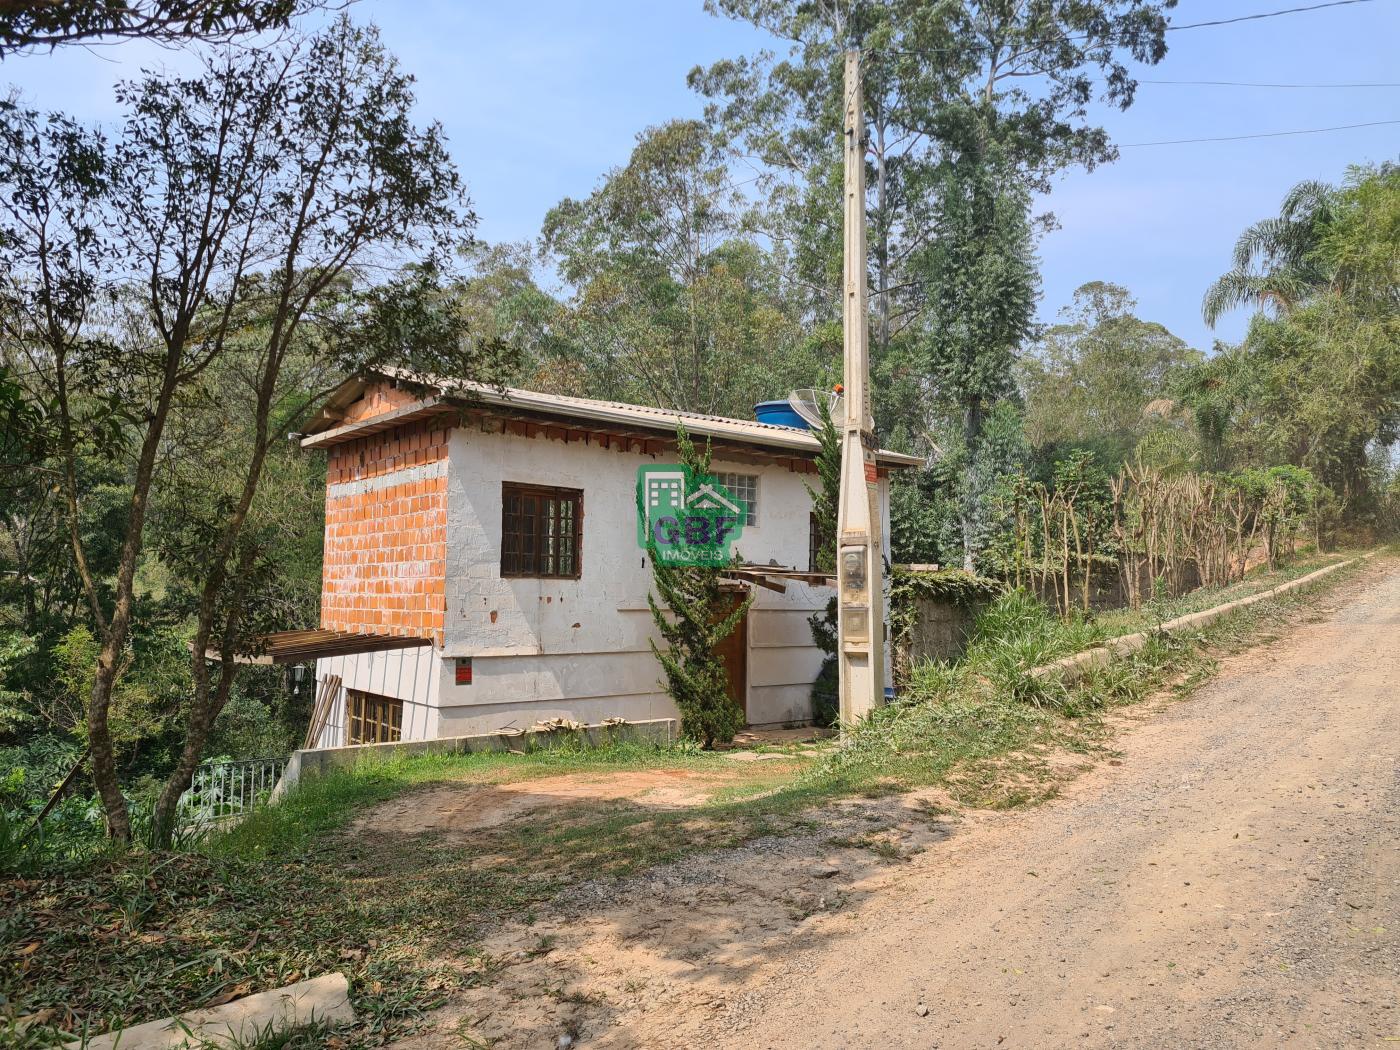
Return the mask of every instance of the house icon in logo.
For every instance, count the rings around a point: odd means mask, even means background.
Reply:
[[[726,510],[734,514],[743,514],[742,508],[721,491],[711,484],[700,485],[685,501],[687,509],[696,510]]]
[[[729,548],[742,532],[746,511],[745,502],[730,493],[717,477],[696,473],[678,464],[646,464],[638,469],[636,492],[638,546],[647,551],[655,545],[668,563],[684,565],[712,565],[729,560]]]

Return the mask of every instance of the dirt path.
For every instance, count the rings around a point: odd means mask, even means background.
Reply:
[[[455,1003],[437,1030],[403,1044],[422,1048],[472,1045],[461,1034],[501,1046],[552,1046],[563,1033],[582,1046],[747,1048],[934,1047],[1330,1047],[1400,1045],[1400,570],[1392,562],[1333,592],[1325,616],[1290,631],[1285,639],[1229,660],[1221,675],[1188,703],[1165,706],[1122,735],[1119,758],[1079,777],[1059,800],[1037,809],[939,822],[915,798],[845,806],[810,837],[764,842],[670,866],[629,884],[587,886],[536,925],[503,931],[487,946],[505,965],[492,983]],[[883,829],[860,849],[862,827]]]

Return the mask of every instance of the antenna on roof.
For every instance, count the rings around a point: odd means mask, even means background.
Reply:
[[[788,397],[788,403],[792,410],[814,429],[819,429],[823,424],[819,406],[825,401],[831,420],[843,419],[843,394],[838,390],[824,391],[808,388],[791,391]]]

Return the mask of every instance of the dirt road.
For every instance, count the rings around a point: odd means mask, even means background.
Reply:
[[[906,799],[901,843],[920,852],[901,862],[881,861],[868,850],[815,848],[779,841],[685,862],[618,889],[583,890],[559,916],[499,935],[490,949],[512,962],[494,985],[459,1004],[449,1023],[413,1045],[448,1046],[448,1030],[519,1046],[550,1046],[565,1032],[580,1046],[748,1048],[1334,1047],[1400,1045],[1400,569],[1392,562],[1335,591],[1321,617],[1290,630],[1283,639],[1229,660],[1218,678],[1188,702],[1164,706],[1123,733],[1118,758],[1083,774],[1053,803],[1017,813],[965,817],[949,826],[922,819]],[[870,812],[853,809],[835,822],[874,820]]]

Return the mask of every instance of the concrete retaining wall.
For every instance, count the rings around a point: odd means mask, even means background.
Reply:
[[[1038,678],[1057,676],[1067,685],[1076,682],[1089,668],[1108,664],[1114,657],[1142,649],[1154,632],[1142,632],[1112,639],[1101,646],[1080,652],[1034,669],[1029,673]],[[1261,592],[1202,611],[1185,615],[1164,623],[1159,630],[1164,633],[1202,627],[1230,613],[1259,602],[1305,586],[1331,573],[1372,556],[1368,554],[1328,566],[1268,590]]]
[[[362,762],[375,762],[402,755],[441,754],[484,752],[528,751],[558,746],[572,739],[593,748],[621,742],[668,744],[678,739],[678,723],[672,718],[607,725],[589,725],[575,731],[561,729],[489,734],[293,751],[282,778],[269,796],[275,802],[304,777],[323,774],[332,770],[351,768]]]

